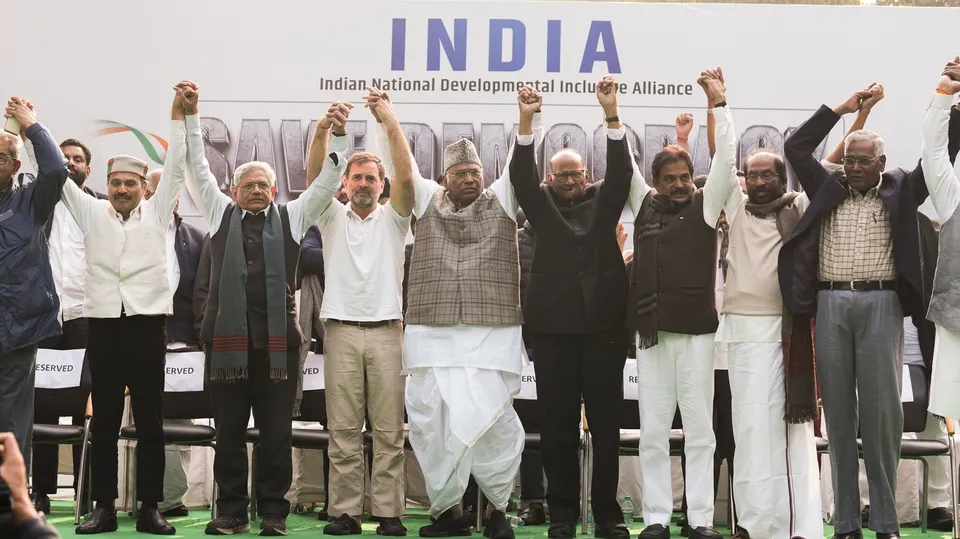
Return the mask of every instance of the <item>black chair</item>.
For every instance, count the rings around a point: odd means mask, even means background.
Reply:
[[[901,444],[901,460],[919,460],[922,466],[922,486],[920,513],[921,534],[927,532],[927,495],[929,487],[929,469],[928,458],[947,456],[951,459],[950,475],[951,493],[956,492],[956,456],[952,434],[948,443],[932,440],[918,440],[902,439]],[[927,412],[929,400],[929,376],[924,365],[908,365],[909,379],[901,382],[911,386],[914,400],[902,403],[903,411],[903,433],[919,433],[925,430],[928,417]],[[858,438],[857,443],[861,458],[863,454],[863,439]]]
[[[204,385],[205,391],[183,392],[164,392],[162,415],[163,419],[209,419],[213,418],[210,396]],[[163,429],[165,445],[196,447],[208,447],[215,448],[216,442],[216,431],[213,427],[206,425],[184,425],[163,423]],[[119,439],[135,441],[138,439],[136,425],[132,424],[121,428]],[[133,515],[138,516],[136,473],[134,474],[133,489]],[[217,515],[217,509],[215,501],[217,497],[217,485],[214,481],[213,490],[213,503],[211,503],[211,516],[215,519]],[[136,468],[137,451],[134,451],[134,468]],[[172,355],[178,352],[167,352]]]
[[[82,382],[79,387],[59,389],[51,389],[35,388],[34,409],[48,415],[62,417],[73,417],[83,415],[85,419],[82,426],[51,424],[34,424],[32,444],[67,445],[81,445],[80,470],[73,471],[78,475],[74,508],[75,516],[74,524],[79,525],[81,515],[88,513],[92,510],[90,506],[90,486],[87,481],[90,473],[89,449],[91,440],[90,431],[92,416],[92,408],[89,386]],[[81,507],[84,501],[86,507]],[[81,495],[86,491],[86,496]]]
[[[302,396],[299,416],[295,419],[302,422],[316,422],[325,427],[327,420],[325,394],[325,390],[304,390]],[[329,446],[330,436],[327,430],[295,428],[292,431],[292,448],[321,450],[326,451]],[[260,429],[255,427],[246,430],[246,441],[254,446],[250,469],[251,477],[250,514],[250,522],[255,521],[257,516],[256,471],[259,444],[261,437]],[[329,479],[325,473],[325,483]]]

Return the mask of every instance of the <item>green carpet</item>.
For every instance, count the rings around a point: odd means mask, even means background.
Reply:
[[[177,535],[170,537],[204,537],[204,528],[210,517],[209,509],[201,508],[193,508],[189,516],[170,519],[171,523],[177,528]],[[316,513],[303,516],[292,515],[288,518],[287,529],[290,536],[317,537],[322,535],[322,528],[326,523],[317,520]],[[62,537],[74,536],[73,507],[66,502],[54,502],[52,511],[46,520],[55,525]],[[111,539],[142,539],[148,536],[136,532],[133,518],[121,513],[118,532],[105,535]],[[429,523],[426,511],[411,511],[403,520],[410,537],[418,537],[419,528]],[[545,539],[548,526],[523,526],[515,529],[517,539]],[[902,537],[911,538],[948,539],[952,537],[951,533],[929,531],[925,534],[920,533],[919,528],[906,527],[901,530]],[[363,535],[376,536],[376,522],[363,523]],[[630,523],[631,533],[634,538],[644,526],[641,521]],[[252,523],[251,533],[240,537],[252,537],[259,528],[259,521]],[[831,526],[825,526],[824,538],[830,538],[833,532]],[[718,527],[718,531],[726,536],[730,534],[729,528]],[[680,537],[679,528],[674,526],[672,537]],[[864,538],[875,538],[873,532],[865,531]],[[473,537],[482,538],[481,534],[475,533]],[[592,532],[584,537],[593,537]]]

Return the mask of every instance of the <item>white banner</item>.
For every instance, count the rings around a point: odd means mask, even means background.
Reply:
[[[205,365],[205,356],[203,352],[185,352],[183,353],[167,353],[165,364],[164,392],[203,392]]]
[[[310,352],[305,359],[302,375],[303,375],[303,382],[302,386],[304,391],[321,390],[325,389],[324,366],[324,356],[321,354],[317,354]]]
[[[638,401],[638,385],[637,364],[637,360],[633,358],[627,358],[624,369],[623,376],[624,400]]]
[[[35,388],[50,389],[62,389],[79,387],[85,349],[67,350],[41,349],[37,351],[35,384]]]
[[[522,400],[537,400],[536,379],[535,371],[533,363],[528,362],[522,367],[521,374],[521,388],[519,394],[514,398]]]
[[[4,57],[0,96],[23,95],[37,105],[41,120],[58,138],[79,137],[90,146],[94,157],[88,187],[104,191],[107,159],[116,154],[132,154],[159,168],[169,139],[171,86],[187,76],[199,84],[205,150],[213,173],[224,187],[237,166],[257,158],[275,167],[281,203],[305,189],[304,147],[312,139],[313,127],[332,101],[348,100],[360,105],[367,85],[389,91],[423,177],[436,178],[442,165],[441,148],[462,137],[475,140],[488,184],[500,172],[517,120],[516,84],[533,84],[544,94],[545,154],[570,146],[586,157],[591,179],[603,179],[606,160],[602,116],[591,85],[609,73],[618,79],[620,114],[648,174],[654,153],[675,139],[674,122],[679,112],[693,112],[696,124],[689,138],[696,175],[706,173],[710,165],[706,133],[706,100],[695,79],[703,69],[722,65],[739,140],[738,160],[761,145],[781,150],[784,138],[823,104],[832,108],[875,80],[885,85],[886,97],[871,113],[866,126],[884,136],[888,166],[916,167],[919,156],[922,117],[946,61],[955,55],[960,9],[940,8],[605,2],[557,2],[369,0],[363,4],[364,17],[343,17],[321,28],[314,24],[336,13],[356,13],[356,2],[274,0],[266,11],[254,0],[207,0],[199,10],[193,1],[173,0],[135,10],[126,0],[98,0],[71,14],[72,25],[85,29],[83,40],[50,23],[48,2],[16,2],[17,22],[5,31],[8,43],[29,43],[44,34],[44,47]],[[349,153],[377,150],[372,115],[358,105],[348,120]],[[64,86],[63,81],[86,80],[90,64],[121,68],[128,82],[105,91],[97,85]],[[836,52],[862,49],[863,34],[855,32],[810,33],[826,22],[833,28],[869,28],[872,35],[900,37],[870,40],[870,53],[855,59]],[[816,155],[821,158],[837,144],[855,117],[850,114],[839,121]],[[241,29],[255,27],[272,36],[251,47]],[[197,224],[199,214],[190,196],[182,196],[180,212]],[[64,49],[87,62],[63,62]],[[237,75],[253,77],[261,84],[237,84]],[[132,46],[117,48],[117,29]]]

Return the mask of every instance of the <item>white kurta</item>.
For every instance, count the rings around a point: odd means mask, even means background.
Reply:
[[[411,443],[424,474],[425,484],[431,502],[430,513],[436,517],[460,502],[472,474],[485,495],[498,510],[505,511],[519,466],[524,443],[523,427],[512,406],[513,399],[519,393],[523,348],[521,326],[481,326],[460,324],[445,326],[411,324],[406,326],[404,340],[404,373],[409,374],[405,396]],[[515,220],[519,207],[508,175],[511,147],[503,175],[487,189],[500,203],[506,215]],[[414,215],[420,218],[427,210],[440,184],[423,178],[414,166]],[[518,135],[517,143],[530,144],[543,137],[539,113],[535,117],[535,135]],[[383,162],[389,176],[394,177],[394,167],[388,151],[383,151]],[[385,133],[378,123],[378,145],[384,150],[389,148]]]
[[[950,109],[955,99],[953,95],[934,94],[924,119],[921,165],[932,203],[944,224],[956,217],[955,213],[960,202],[960,186],[947,152]],[[936,341],[934,351],[932,378],[928,411],[944,417],[960,417],[960,334],[936,324]],[[955,245],[941,245],[940,250],[957,249]]]
[[[785,401],[785,381],[781,339],[782,316],[732,314],[725,305],[721,312],[716,341],[726,346],[732,399],[732,420],[736,445],[733,484],[738,524],[752,536],[767,539],[788,539],[798,536],[810,539],[823,537],[818,465],[812,421],[795,426],[784,421]],[[715,112],[717,123],[717,149],[704,192],[704,217],[709,224],[715,224],[721,209],[725,211],[731,237],[729,248],[731,253],[740,253],[739,257],[730,257],[731,261],[770,256],[770,252],[750,252],[751,246],[743,244],[746,233],[738,228],[744,226],[758,227],[774,235],[779,234],[773,218],[761,223],[744,209],[747,198],[740,187],[735,168],[735,131],[730,111],[724,106]],[[779,289],[775,264],[765,265],[759,262],[748,268],[729,268],[757,281],[750,302],[765,297],[778,299]],[[807,202],[806,195],[800,195],[796,202],[803,211]],[[767,268],[768,274],[756,274],[759,268]]]

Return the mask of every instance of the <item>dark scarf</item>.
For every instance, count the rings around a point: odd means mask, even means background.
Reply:
[[[215,323],[211,364],[211,380],[229,382],[247,378],[248,352],[247,301],[246,293],[247,269],[243,245],[242,220],[242,209],[234,204],[230,221],[220,279],[219,307]],[[285,380],[287,376],[286,365],[287,361],[285,260],[283,248],[283,234],[280,215],[275,205],[271,204],[266,213],[266,219],[262,233],[263,253],[266,269],[266,295],[267,303],[269,372],[271,380]]]
[[[658,282],[658,245],[657,238],[660,232],[662,219],[665,214],[677,214],[691,203],[677,204],[666,195],[654,194],[648,194],[649,203],[642,205],[637,229],[635,233],[637,247],[634,253],[643,253],[643,257],[634,257],[634,263],[639,267],[631,274],[645,277],[636,281],[637,297],[637,321],[639,345],[638,350],[648,349],[658,344],[658,330],[659,324],[657,316],[658,310],[657,298]]]
[[[813,351],[811,316],[795,316],[784,306],[782,316],[782,345],[785,379],[786,404],[784,414],[784,420],[795,425],[816,420],[818,416],[816,394],[816,384]],[[785,244],[795,228],[801,216],[799,209],[793,202],[799,193],[791,192],[783,195],[776,200],[762,205],[746,203],[745,210],[762,219],[772,213],[776,213],[777,227]]]

